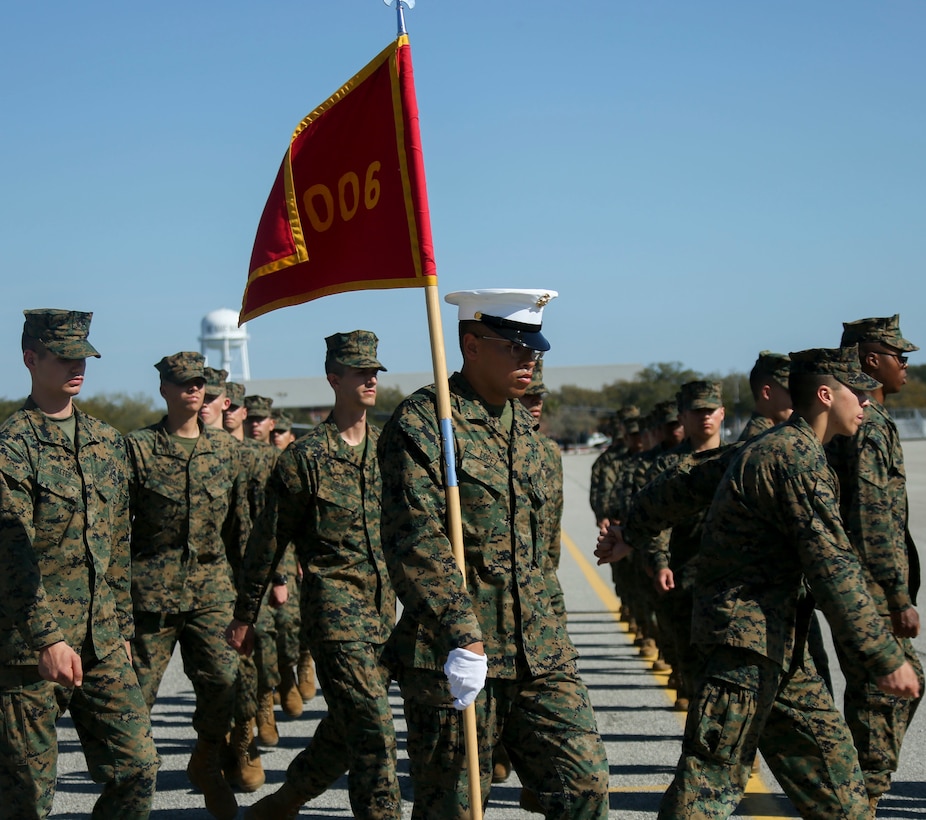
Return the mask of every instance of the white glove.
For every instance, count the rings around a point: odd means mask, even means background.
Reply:
[[[458,710],[463,710],[473,703],[479,693],[484,687],[487,675],[487,657],[462,648],[454,648],[449,654],[443,670],[448,679],[451,695],[455,698],[453,706]]]

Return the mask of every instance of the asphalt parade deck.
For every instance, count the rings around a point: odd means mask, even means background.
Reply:
[[[592,552],[597,534],[588,504],[589,471],[596,453],[569,453],[564,456],[565,482],[564,540],[560,573],[569,615],[569,630],[581,654],[580,669],[590,690],[610,764],[610,818],[632,820],[655,817],[661,794],[670,782],[679,752],[683,716],[672,709],[675,694],[665,687],[666,676],[653,673],[616,619],[616,603],[608,569],[595,567]],[[201,795],[190,788],[184,771],[195,739],[190,723],[195,701],[176,654],[163,681],[152,717],[156,741],[162,760],[153,818],[191,820],[209,819]],[[877,817],[903,820],[926,815],[926,718],[918,716],[909,731],[892,791],[882,799]],[[88,817],[100,788],[89,780],[81,750],[69,718],[61,720],[58,793],[52,817]],[[305,746],[326,709],[321,692],[307,705],[301,718],[291,719],[276,711],[281,744],[262,753],[268,783],[255,794],[238,794],[239,806],[249,805],[281,784],[288,762]],[[763,764],[760,775],[751,779],[750,788],[736,815],[740,818],[789,818],[798,816]],[[926,440],[905,443],[913,536],[926,553]],[[493,786],[485,818],[536,818],[518,807],[520,788],[515,774],[507,782]],[[351,818],[345,776],[326,793],[302,808],[301,817]],[[411,817],[412,790],[408,772],[405,725],[397,689],[393,687],[392,699],[399,742],[399,766],[405,817]],[[830,654],[839,703],[842,683],[834,656]],[[926,638],[922,635],[915,641],[921,660],[926,654]]]

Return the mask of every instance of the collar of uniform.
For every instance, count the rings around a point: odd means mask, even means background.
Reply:
[[[68,449],[72,448],[71,442],[60,429],[59,425],[50,420],[38,407],[32,398],[28,397],[22,408],[32,418],[41,440],[46,443],[60,445],[66,444]],[[95,442],[99,440],[91,423],[88,422],[93,418],[81,412],[76,405],[72,405],[74,418],[76,422],[75,437],[81,447]]]
[[[321,424],[326,434],[329,456],[355,464],[362,460],[357,460],[355,448],[344,440],[340,434],[331,412]],[[368,420],[365,425],[365,433],[364,444],[370,444],[370,425]],[[364,449],[364,454],[368,451]]]
[[[486,408],[486,404],[464,376],[459,372],[455,372],[449,379],[451,394],[459,400],[463,400],[465,404],[458,406],[462,413],[468,420],[479,421],[489,424],[498,420]],[[518,412],[518,407],[513,407],[514,423],[517,433],[523,433],[529,431],[533,423],[533,418],[527,411],[523,414]],[[514,400],[508,399],[510,405]]]
[[[794,413],[785,424],[791,426],[816,443],[818,447],[822,448],[822,443],[817,437],[811,425],[802,417]]]
[[[180,457],[177,446],[171,440],[171,434],[166,430],[167,417],[165,414],[154,426],[156,433],[156,439],[154,445],[154,454]],[[197,424],[200,432],[194,450],[197,454],[201,452],[211,452],[213,448],[207,429],[201,419],[197,418]],[[187,457],[184,452],[183,457]]]

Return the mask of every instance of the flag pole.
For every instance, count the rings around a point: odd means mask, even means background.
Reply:
[[[425,290],[434,378],[444,461],[447,524],[454,557],[463,578],[463,588],[466,589],[466,576],[459,488],[456,475],[455,452],[450,403],[450,398],[437,283],[425,285]],[[470,817],[474,820],[482,820],[483,815],[475,704],[470,704],[463,712],[465,749],[466,753],[470,803]]]
[[[424,288],[425,292],[433,370],[444,465],[447,518],[446,524],[454,558],[461,573],[464,592],[466,588],[466,574],[460,499],[456,471],[455,450],[447,369],[438,290],[434,277]],[[483,820],[483,805],[482,801],[478,735],[475,708],[475,704],[471,704],[463,711],[464,733],[470,804],[470,820]],[[386,5],[396,4],[398,36],[407,35],[404,16],[404,7],[413,8],[416,0],[383,0]]]

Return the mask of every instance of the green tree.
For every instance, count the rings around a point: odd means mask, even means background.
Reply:
[[[398,387],[378,387],[377,394],[376,408],[372,416],[376,423],[381,426],[386,421],[390,418],[395,409],[407,395]]]
[[[122,393],[102,394],[84,399],[77,398],[77,403],[81,410],[102,420],[124,433],[150,425],[160,419],[164,411],[151,397],[141,393],[133,395]]]

